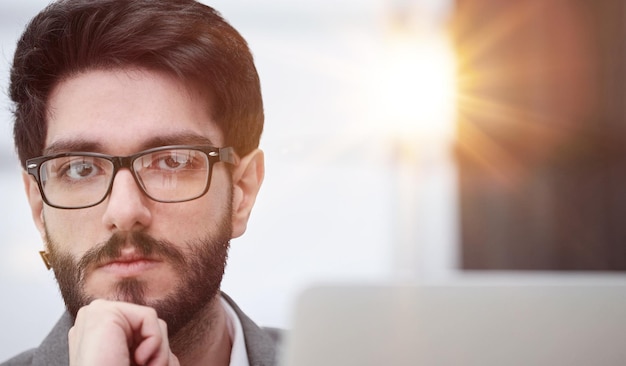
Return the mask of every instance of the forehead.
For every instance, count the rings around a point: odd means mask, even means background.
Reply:
[[[166,74],[150,71],[134,69],[121,69],[119,70],[92,70],[69,77],[59,83],[53,90],[48,101],[47,130],[44,151],[48,153],[79,149],[81,145],[97,151],[113,154],[129,154],[146,148],[170,144],[205,143],[220,147],[224,139],[222,134],[212,117],[211,103],[206,95],[176,79]]]

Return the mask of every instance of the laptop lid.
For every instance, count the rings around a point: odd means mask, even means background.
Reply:
[[[352,285],[318,286],[305,291],[296,303],[292,325],[283,356],[283,366],[383,365],[414,366],[424,365],[435,366],[551,366],[626,365],[626,280],[613,281],[562,281],[503,284],[468,283],[443,285]]]

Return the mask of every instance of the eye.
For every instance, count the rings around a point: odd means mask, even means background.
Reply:
[[[150,168],[165,171],[178,171],[183,170],[196,169],[198,165],[198,160],[196,156],[199,152],[188,150],[175,150],[158,153],[154,155],[150,161]]]
[[[65,163],[60,165],[57,171],[57,177],[66,178],[73,180],[84,180],[99,175],[102,171],[93,158],[79,157],[69,158]]]
[[[147,153],[136,159],[133,163],[135,171],[141,175],[143,179],[152,174],[160,175],[175,174],[180,177],[187,174],[193,175],[199,173],[205,173],[209,168],[208,166],[209,162],[206,154],[199,150],[187,149],[172,149]]]
[[[184,154],[178,153],[172,153],[168,155],[161,158],[157,162],[159,169],[176,169],[183,168],[191,163],[191,160],[189,156]]]

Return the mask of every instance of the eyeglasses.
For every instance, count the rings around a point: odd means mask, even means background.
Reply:
[[[137,184],[150,199],[160,202],[180,202],[189,201],[203,196],[209,189],[213,165],[220,161],[235,165],[240,161],[232,147],[220,148],[208,146],[192,146],[178,145],[160,147],[146,150],[129,156],[121,157],[89,152],[69,152],[34,158],[26,161],[27,172],[35,178],[44,202],[52,207],[66,209],[75,209],[91,207],[100,204],[110,194],[114,178],[120,169],[125,168],[130,170]]]

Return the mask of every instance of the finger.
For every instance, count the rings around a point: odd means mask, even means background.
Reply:
[[[127,363],[129,359],[129,337],[132,333],[126,321],[120,319],[118,314],[111,305],[102,301],[95,301],[89,305],[81,308],[77,315],[75,323],[68,333],[68,338],[70,358],[70,365],[107,365]]]
[[[135,351],[135,360],[138,364],[155,366],[168,365],[169,359],[171,352],[169,348],[169,342],[166,323],[160,319],[156,319],[156,329],[154,326],[155,324],[144,323],[145,329],[142,328],[142,338]],[[158,332],[154,331],[158,328]]]
[[[80,310],[73,328],[68,335],[70,343],[70,349],[72,364],[109,365],[129,362],[131,359],[142,365],[156,361],[155,365],[167,365],[170,352],[165,323],[159,319],[155,310],[151,308],[133,304],[101,300],[97,300]],[[134,354],[130,354],[130,350],[135,350]],[[106,348],[103,353],[102,347]]]
[[[178,359],[171,351],[170,353],[169,362],[169,366],[180,366],[180,364]]]

